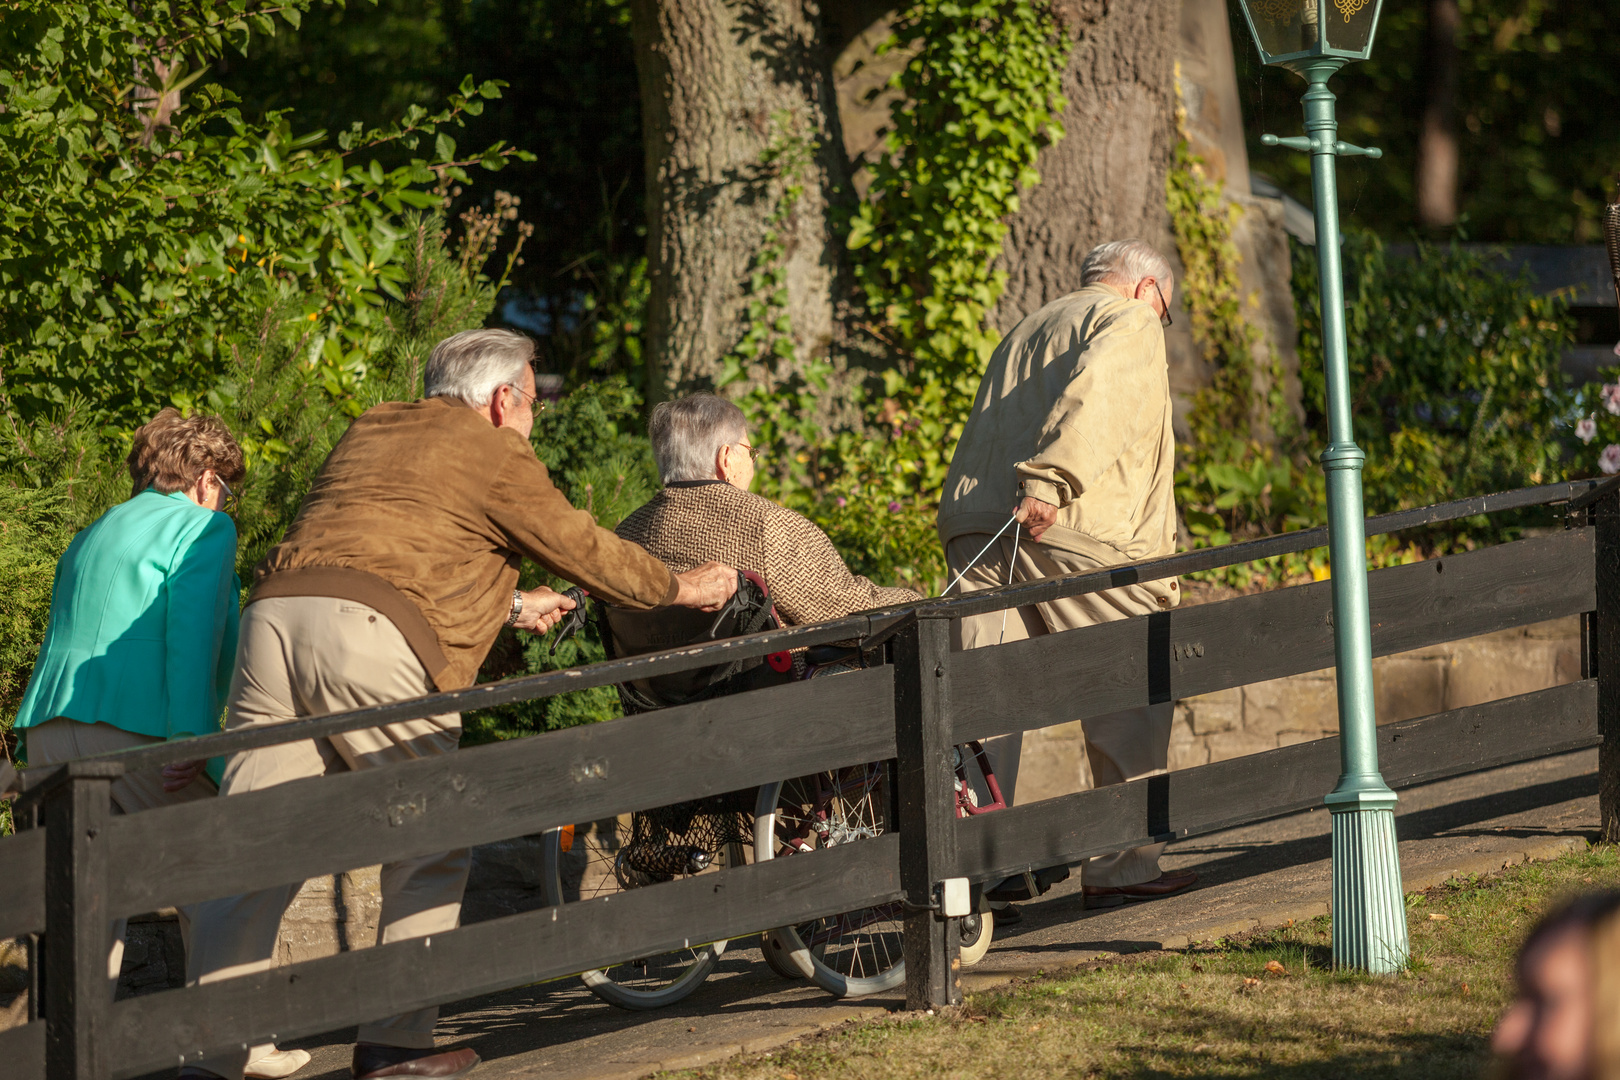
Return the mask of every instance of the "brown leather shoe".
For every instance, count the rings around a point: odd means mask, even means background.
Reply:
[[[444,1080],[463,1076],[472,1071],[481,1060],[471,1048],[436,1049],[412,1049],[360,1043],[355,1046],[352,1064],[352,1075],[358,1080],[370,1080],[387,1077],[414,1077]]]
[[[1083,886],[1083,893],[1087,900],[1119,897],[1125,900],[1150,900],[1172,895],[1186,890],[1196,884],[1198,877],[1195,872],[1183,870],[1164,873],[1154,880],[1138,884],[1125,886]]]

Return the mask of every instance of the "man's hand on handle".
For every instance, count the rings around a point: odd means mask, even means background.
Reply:
[[[694,607],[704,611],[717,611],[737,592],[737,570],[717,562],[709,562],[674,576],[678,585],[678,592],[673,602],[674,606]]]
[[[523,593],[523,604],[521,613],[513,625],[517,628],[544,635],[559,623],[576,605],[572,599],[547,587],[542,587]]]
[[[1014,515],[1025,527],[1032,540],[1039,541],[1044,532],[1055,523],[1058,510],[1056,506],[1032,497],[1023,497]]]
[[[167,793],[174,793],[186,788],[202,773],[206,763],[205,759],[196,761],[172,763],[165,765],[161,770],[163,790]]]

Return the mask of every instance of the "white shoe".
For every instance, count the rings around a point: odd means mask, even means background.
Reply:
[[[243,1076],[252,1080],[279,1080],[292,1075],[310,1062],[312,1056],[303,1049],[279,1050],[272,1043],[253,1048]]]

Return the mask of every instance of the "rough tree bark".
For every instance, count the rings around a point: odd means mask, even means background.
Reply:
[[[745,327],[749,269],[780,197],[781,180],[764,159],[772,140],[794,132],[817,142],[803,177],[804,193],[786,230],[788,311],[799,356],[826,355],[837,336],[835,311],[845,284],[841,246],[831,224],[831,207],[850,192],[821,13],[816,4],[787,0],[631,0],[632,26],[642,92],[651,286],[646,342],[649,400],[710,383]]]
[[[1425,104],[1420,131],[1415,179],[1418,222],[1426,228],[1443,228],[1456,223],[1459,152],[1455,124],[1455,98],[1457,78],[1457,34],[1461,23],[1458,0],[1429,0],[1424,72]]]
[[[1053,5],[1073,43],[1063,82],[1068,107],[1061,117],[1067,136],[1041,152],[1037,165],[1042,182],[1024,196],[1019,211],[1010,219],[1002,264],[1009,278],[994,319],[1004,333],[1024,315],[1079,287],[1080,262],[1092,246],[1113,239],[1138,237],[1171,254],[1175,250],[1165,200],[1165,182],[1176,144],[1174,73],[1179,37],[1180,5],[1171,3],[1119,3],[1106,0],[1059,0]]]

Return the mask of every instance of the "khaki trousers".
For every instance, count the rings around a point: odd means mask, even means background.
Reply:
[[[1148,614],[1174,607],[1180,592],[1173,582],[1150,582],[960,619],[958,648],[971,649]],[[1173,703],[1166,703],[1083,719],[1090,783],[1081,778],[1081,789],[1116,784],[1166,772]],[[1102,568],[1092,559],[1021,539],[1014,557],[1014,539],[1009,535],[1001,537],[965,574],[958,589],[965,593],[1009,584],[1018,583]],[[1082,881],[1091,886],[1125,886],[1151,881],[1161,875],[1158,862],[1165,845],[1159,843],[1092,858],[1082,865]],[[1005,799],[1013,806],[1023,739],[1022,732],[985,739],[985,747]],[[953,580],[991,539],[988,533],[957,536],[947,546],[947,559]]]
[[[128,732],[104,723],[86,724],[63,716],[22,731],[27,760],[31,766],[43,766],[90,756],[162,743],[165,739]],[[127,814],[214,797],[216,793],[213,781],[201,774],[189,785],[175,792],[164,792],[160,765],[124,774],[110,785],[113,813]],[[127,920],[119,917],[112,925],[107,975],[115,988],[121,969]],[[189,954],[190,907],[178,908],[181,932]]]
[[[392,621],[368,606],[334,597],[287,597],[255,601],[243,613],[236,669],[230,692],[227,729],[237,730],[421,696],[434,690],[430,679]],[[453,713],[236,754],[227,764],[221,793],[226,796],[266,788],[300,778],[353,769],[366,769],[455,751],[460,737],[460,715]],[[291,884],[195,905],[188,983],[205,983],[269,969],[273,962],[281,917],[302,883]],[[470,851],[463,849],[383,865],[379,942],[384,944],[449,931],[459,926],[460,906],[470,864]],[[431,1048],[438,1009],[433,1007],[359,1026],[358,1041],[399,1047]],[[229,1080],[240,1080],[249,1055],[242,1051],[203,1059],[198,1065]]]

